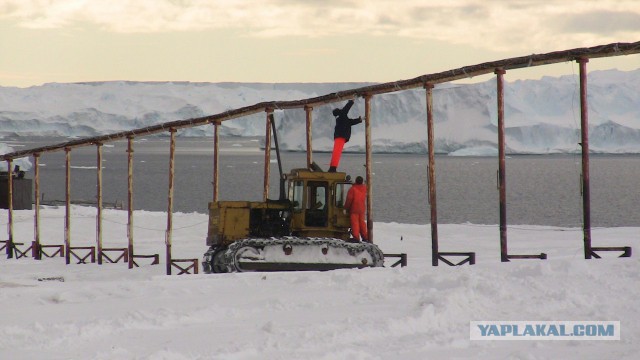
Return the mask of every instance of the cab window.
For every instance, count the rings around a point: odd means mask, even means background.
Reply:
[[[296,181],[289,187],[289,198],[293,205],[294,211],[302,210],[303,198],[303,181]]]
[[[336,183],[335,200],[335,206],[340,208],[344,207],[348,191],[352,184],[348,183],[338,183],[337,185]]]
[[[311,210],[322,210],[326,209],[327,201],[327,183],[325,182],[309,181],[307,188],[307,204],[306,209]]]
[[[307,186],[305,210],[305,225],[312,227],[326,227],[328,224],[328,208],[327,204],[328,198],[328,183],[319,181],[308,181]]]

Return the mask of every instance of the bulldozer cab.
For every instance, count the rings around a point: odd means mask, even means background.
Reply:
[[[349,235],[348,231],[350,224],[348,215],[344,209],[346,194],[351,184],[345,173],[338,172],[334,173],[316,172],[305,169],[296,169],[286,176],[289,183],[288,197],[292,205],[291,224],[291,235],[305,237],[330,237],[348,240]]]
[[[263,238],[288,236],[309,237],[326,237],[346,240],[350,238],[349,231],[350,224],[349,217],[344,208],[347,192],[352,183],[345,173],[338,172],[332,173],[302,169],[295,169],[284,177],[288,184],[287,197],[280,200],[269,200],[265,202],[233,201],[218,201],[209,203],[209,222],[207,246],[224,246],[246,237]],[[284,181],[281,186],[286,189]]]

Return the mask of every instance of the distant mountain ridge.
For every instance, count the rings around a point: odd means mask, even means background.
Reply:
[[[373,83],[215,83],[115,81],[61,84],[54,83],[26,88],[0,87],[0,136],[62,136],[85,137],[111,133],[176,120],[206,116],[264,101],[305,99],[337,91],[367,86]],[[508,82],[505,87],[506,146],[509,153],[565,153],[578,151],[580,120],[579,81],[575,75]],[[435,142],[436,151],[456,155],[488,155],[497,153],[496,80],[491,79],[484,82],[466,85],[442,84],[434,89]],[[613,70],[591,72],[588,77],[590,147],[592,151],[608,153],[640,153],[640,69],[626,72]],[[426,153],[426,114],[424,89],[417,89],[375,96],[372,101],[372,134],[374,152]],[[305,111],[300,109],[275,112],[281,146],[286,149],[302,151],[305,147]],[[345,102],[313,108],[313,150],[331,150],[334,121],[330,111]],[[264,135],[264,115],[258,114],[222,123],[222,134],[240,136]],[[356,126],[346,151],[364,151],[364,126]],[[180,136],[205,136],[213,134],[211,125],[179,131]],[[351,118],[364,115],[364,101],[359,98],[350,113]]]

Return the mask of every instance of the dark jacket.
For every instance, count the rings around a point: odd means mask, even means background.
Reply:
[[[348,113],[354,102],[353,100],[349,100],[345,106],[341,109],[334,109],[333,113],[336,118],[336,123],[334,133],[334,138],[344,138],[347,143],[350,139],[351,133],[351,126],[361,123],[363,121],[360,117],[356,119],[351,119],[348,117]]]

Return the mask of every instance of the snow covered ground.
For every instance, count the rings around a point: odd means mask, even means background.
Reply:
[[[581,229],[531,226],[509,227],[510,254],[548,253],[549,260],[515,260],[510,263],[499,262],[499,227],[468,224],[439,225],[441,251],[476,251],[477,265],[431,267],[429,225],[375,223],[375,240],[386,253],[406,252],[409,256],[409,267],[303,273],[259,273],[165,276],[164,235],[167,214],[137,211],[134,216],[136,253],[161,253],[161,266],[152,266],[140,259],[141,267],[129,270],[125,264],[64,265],[64,258],[37,260],[0,258],[0,359],[406,359],[446,359],[465,358],[496,359],[637,359],[640,348],[640,313],[638,309],[640,267],[638,257],[620,259],[609,256],[599,260],[584,260]],[[621,321],[621,341],[469,341],[469,322],[488,320],[577,320]],[[205,250],[206,214],[174,214],[173,252],[175,258],[200,258]],[[93,245],[95,237],[95,209],[73,206],[71,242],[74,246]],[[126,247],[126,211],[105,210],[104,246]],[[41,210],[43,244],[63,243],[64,208],[48,208]],[[594,245],[636,246],[639,232],[637,228],[593,229]],[[33,238],[33,211],[15,211],[15,241],[27,243]],[[7,211],[1,210],[0,223],[7,224]],[[63,281],[38,279],[60,277]]]

